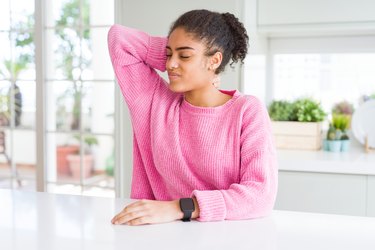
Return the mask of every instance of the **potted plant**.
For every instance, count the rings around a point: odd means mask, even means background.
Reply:
[[[347,101],[342,101],[335,104],[332,109],[332,114],[335,115],[343,115],[347,116],[349,120],[347,129],[351,128],[350,127],[351,119],[353,112],[354,114],[354,109],[353,104],[352,104]]]
[[[348,137],[347,130],[348,129],[350,122],[350,116],[343,114],[333,114],[332,117],[332,122],[330,123],[330,127],[327,133],[327,137],[324,143],[325,144],[324,149],[324,150],[334,152],[344,152],[348,151],[350,144],[349,135]]]
[[[293,102],[283,101],[278,101],[276,100],[271,103],[269,107],[269,114],[272,121],[272,127],[276,145],[276,147],[284,149],[300,149],[317,150],[321,148],[321,141],[322,127],[321,123],[325,118],[326,115],[319,103],[309,98],[300,98]]]
[[[94,167],[94,158],[92,152],[92,148],[94,145],[98,145],[98,141],[96,137],[91,135],[87,135],[83,136],[84,145],[85,145],[83,154],[82,155],[82,161],[81,160],[81,154],[80,150],[74,154],[69,154],[67,157],[69,164],[70,171],[74,179],[79,179],[81,175],[81,161],[82,163],[83,173],[83,174],[82,178],[86,178],[90,176]],[[75,136],[74,138],[78,140],[80,140],[80,136]]]

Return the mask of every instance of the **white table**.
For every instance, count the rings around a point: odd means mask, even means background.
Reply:
[[[132,200],[63,195],[5,190],[0,190],[0,250],[23,249],[51,250],[58,249],[68,250],[79,249],[153,249],[190,249],[258,249],[292,249],[330,249],[334,250],[353,249],[358,250],[375,249],[375,218],[318,214],[283,211],[274,211],[272,215],[266,218],[250,220],[213,222],[205,223],[195,221],[188,223],[178,221],[164,224],[140,226],[135,227],[122,225],[111,225],[110,220],[116,212]]]

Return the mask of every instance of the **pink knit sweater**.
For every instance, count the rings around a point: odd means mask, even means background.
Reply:
[[[140,199],[172,200],[184,197],[196,197],[200,210],[199,221],[211,221],[229,219],[245,219],[265,216],[272,211],[277,191],[277,167],[276,156],[271,134],[269,116],[263,104],[254,96],[246,96],[237,91],[221,91],[234,97],[220,107],[201,107],[193,106],[185,100],[183,94],[175,93],[169,90],[167,82],[154,70],[166,71],[166,50],[167,38],[150,36],[144,32],[118,25],[112,25],[108,35],[109,51],[115,73],[121,90],[129,109],[134,133],[133,169],[131,198]]]

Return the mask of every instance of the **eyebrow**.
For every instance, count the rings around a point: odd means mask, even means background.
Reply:
[[[176,48],[176,51],[188,49],[192,50],[196,50],[194,48],[186,46],[182,46],[184,47],[180,47]],[[172,50],[169,46],[166,46],[166,48]]]

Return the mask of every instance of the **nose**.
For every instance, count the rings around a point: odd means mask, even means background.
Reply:
[[[172,57],[168,57],[166,63],[166,67],[168,70],[172,70],[178,68],[178,62],[171,56]]]

